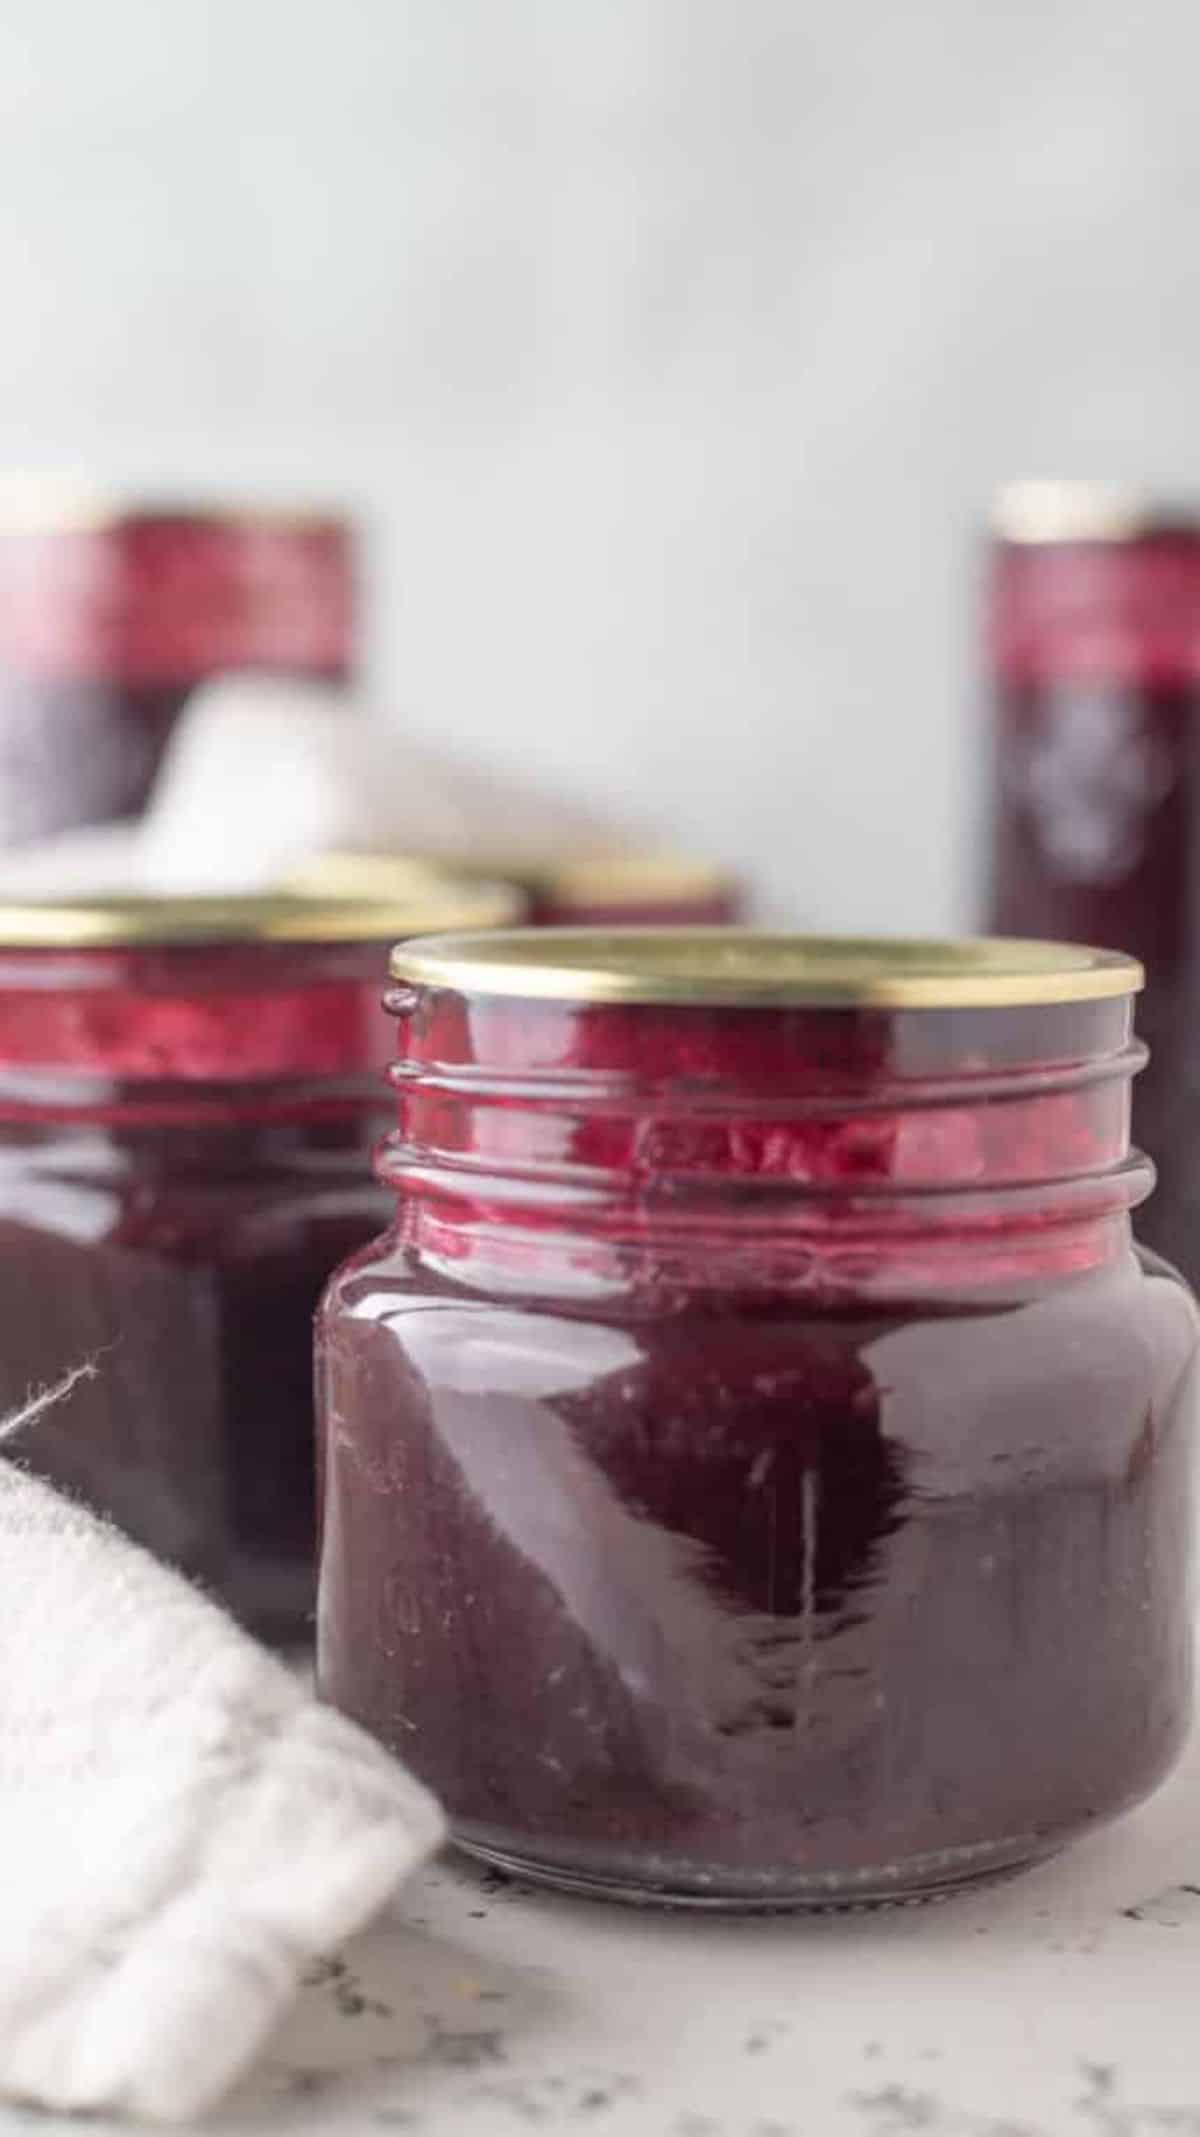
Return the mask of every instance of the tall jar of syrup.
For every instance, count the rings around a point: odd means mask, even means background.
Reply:
[[[1135,1097],[1135,1133],[1159,1170],[1159,1189],[1138,1221],[1142,1236],[1195,1279],[1200,1277],[1200,632],[1200,511],[1096,484],[1023,483],[1002,491],[996,511],[986,600],[995,731],[988,922],[999,933],[1106,942],[1142,960],[1148,976],[1139,1025],[1152,1051]]]

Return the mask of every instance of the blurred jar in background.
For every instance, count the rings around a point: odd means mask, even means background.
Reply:
[[[244,671],[347,681],[355,660],[354,537],[347,521],[336,516],[243,504],[197,507],[71,496],[51,487],[0,490],[0,848],[30,842],[79,826],[134,816],[144,807],[170,734],[192,690],[216,675]]]
[[[1152,1058],[1134,1093],[1135,1137],[1159,1165],[1159,1189],[1139,1226],[1144,1237],[1196,1280],[1200,1275],[1200,949],[1200,514],[1099,484],[1021,483],[1002,491],[996,510],[988,596],[995,730],[989,921],[996,932],[1110,944],[1142,959],[1148,975],[1140,1024]]]

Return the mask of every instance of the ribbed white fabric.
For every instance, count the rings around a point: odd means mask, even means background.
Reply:
[[[353,1724],[317,1703],[283,1664],[261,1650],[203,1596],[106,1525],[0,1457],[0,2090],[57,2109],[106,2109],[157,2122],[189,2119],[211,2106],[249,2065],[313,1958],[365,1923],[443,1836],[442,1814],[429,1794]]]

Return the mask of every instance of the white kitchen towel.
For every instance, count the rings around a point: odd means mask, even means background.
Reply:
[[[499,839],[506,857],[612,852],[622,837],[605,816],[536,783],[419,742],[332,685],[261,675],[226,675],[196,691],[171,735],[136,842],[134,858],[144,888],[168,895],[199,891],[252,891],[289,878],[310,855],[331,850],[439,855],[451,869],[455,858],[494,854]]]
[[[0,2091],[50,2108],[113,2111],[156,2122],[189,2119],[213,2105],[253,2060],[310,1961],[366,1922],[443,1837],[442,1814],[429,1794],[352,1723],[316,1702],[294,1675],[182,1579],[5,1456],[0,1458]],[[0,1428],[16,1457],[21,1419]]]
[[[0,856],[0,895],[16,898],[251,893],[292,881],[313,855],[329,852],[404,854],[475,864],[502,846],[504,859],[532,864],[564,854],[606,856],[632,843],[643,852],[654,838],[536,784],[416,742],[334,685],[262,675],[227,675],[194,692],[170,739],[145,816],[135,822],[77,828]]]

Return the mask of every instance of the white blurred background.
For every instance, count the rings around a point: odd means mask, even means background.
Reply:
[[[374,660],[378,688],[412,729],[623,807],[757,875],[771,909],[819,924],[913,928],[958,924],[969,911],[984,753],[971,637],[977,518],[995,479],[1025,473],[1148,475],[1178,487],[1195,473],[1200,319],[1194,245],[1200,174],[1195,7],[1109,0],[806,4],[806,0],[90,0],[5,0],[0,13],[0,459],[145,483],[347,493],[376,521]]]

